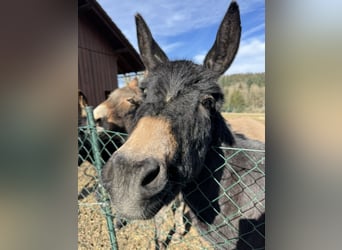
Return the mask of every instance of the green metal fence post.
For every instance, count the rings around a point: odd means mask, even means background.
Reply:
[[[101,176],[102,165],[101,160],[101,156],[98,143],[98,137],[96,129],[96,127],[93,115],[93,107],[87,105],[86,110],[87,116],[88,126],[90,130],[92,149],[95,162],[95,166],[97,170],[98,176]],[[106,216],[106,220],[109,233],[109,236],[112,248],[114,250],[118,249],[113,221],[111,207],[109,199],[107,193],[102,185],[101,181],[98,181],[98,189],[100,193],[100,201],[105,205],[102,207]]]

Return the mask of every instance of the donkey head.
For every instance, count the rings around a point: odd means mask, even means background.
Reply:
[[[127,132],[131,129],[134,115],[135,115],[135,112],[141,101],[142,96],[142,92],[138,86],[138,79],[134,78],[124,87],[113,90],[106,100],[97,106],[94,110],[94,118],[96,121],[98,128],[102,128],[108,130],[120,132]]]
[[[136,18],[138,41],[141,56],[148,73],[140,86],[143,91],[143,101],[136,112],[134,127],[126,143],[116,151],[104,167],[102,176],[104,184],[111,195],[113,204],[123,216],[133,219],[142,219],[151,218],[165,204],[171,201],[184,185],[190,182],[200,174],[208,151],[213,146],[217,146],[222,143],[233,144],[234,138],[219,112],[223,99],[223,94],[217,82],[219,76],[225,72],[233,61],[239,46],[241,30],[239,9],[236,2],[232,2],[221,24],[214,44],[208,53],[202,66],[189,61],[169,61],[166,55],[153,38],[147,25],[141,16],[137,13]]]

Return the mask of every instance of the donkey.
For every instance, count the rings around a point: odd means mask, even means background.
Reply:
[[[151,219],[165,204],[169,203],[181,192],[186,203],[190,208],[190,216],[193,223],[202,235],[217,249],[262,249],[265,245],[265,200],[264,193],[265,189],[264,160],[259,161],[258,169],[251,160],[256,161],[263,157],[264,144],[231,132],[220,112],[224,97],[222,91],[217,82],[218,78],[229,68],[238,50],[241,33],[241,24],[238,3],[232,1],[219,28],[215,41],[205,58],[202,66],[187,60],[170,61],[154,39],[146,23],[139,14],[135,15],[139,50],[148,74],[139,85],[144,92],[142,104],[137,109],[132,130],[128,139],[111,157],[104,167],[102,173],[103,185],[110,194],[113,205],[120,214],[129,219]],[[237,153],[239,148],[255,149],[250,152]],[[226,151],[222,146],[230,146]]]
[[[141,103],[142,93],[138,85],[138,80],[135,76],[126,86],[113,90],[106,100],[97,106],[94,110],[94,118],[97,124],[97,126],[107,130],[119,132],[126,133],[131,129],[136,110],[140,103]]]
[[[125,86],[114,90],[107,99],[96,107],[93,112],[98,134],[104,146],[101,153],[101,158],[105,163],[115,151],[119,147],[124,143],[124,139],[122,136],[103,133],[105,129],[111,131],[127,133],[132,124],[135,111],[141,99],[142,94],[140,89],[138,86],[138,80],[135,78]],[[89,135],[82,132],[78,134],[80,138],[79,143],[80,148],[79,153],[78,166],[85,160],[91,160],[91,153],[92,151]],[[79,118],[78,126],[85,126],[87,123],[85,108],[87,104],[85,95],[79,91],[79,103],[78,107],[79,111]]]
[[[107,162],[111,155],[125,142],[125,138],[118,134],[112,135],[104,132],[106,131],[104,130],[122,133],[127,133],[131,129],[135,112],[141,101],[142,93],[138,85],[138,78],[133,78],[126,86],[113,90],[105,101],[101,103],[95,108],[93,112],[98,134],[104,146],[101,156],[103,161]]]

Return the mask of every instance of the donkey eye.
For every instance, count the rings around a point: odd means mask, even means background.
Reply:
[[[140,87],[141,92],[144,94],[148,93],[147,92],[147,88],[144,88]]]
[[[133,105],[131,106],[139,106],[141,104],[141,100],[139,99],[137,99],[133,97],[131,98],[126,99],[126,101],[130,103],[131,104]]]
[[[214,96],[208,95],[205,96],[201,98],[201,103],[206,109],[210,110],[215,108],[215,99],[212,97]]]
[[[127,101],[133,105],[136,105],[137,103],[134,98],[129,98],[125,100]]]

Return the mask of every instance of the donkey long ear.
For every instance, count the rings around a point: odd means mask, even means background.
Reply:
[[[153,38],[151,33],[146,23],[140,14],[136,14],[135,17],[137,32],[138,43],[141,56],[144,64],[147,70],[149,71],[154,68],[159,64],[168,61],[168,59],[166,55],[159,46]]]
[[[234,58],[237,52],[239,45],[241,33],[241,24],[240,17],[239,8],[236,2],[232,1],[229,7],[219,28],[214,45],[212,47],[208,53],[204,61],[205,66],[220,74],[222,74],[228,69]]]

